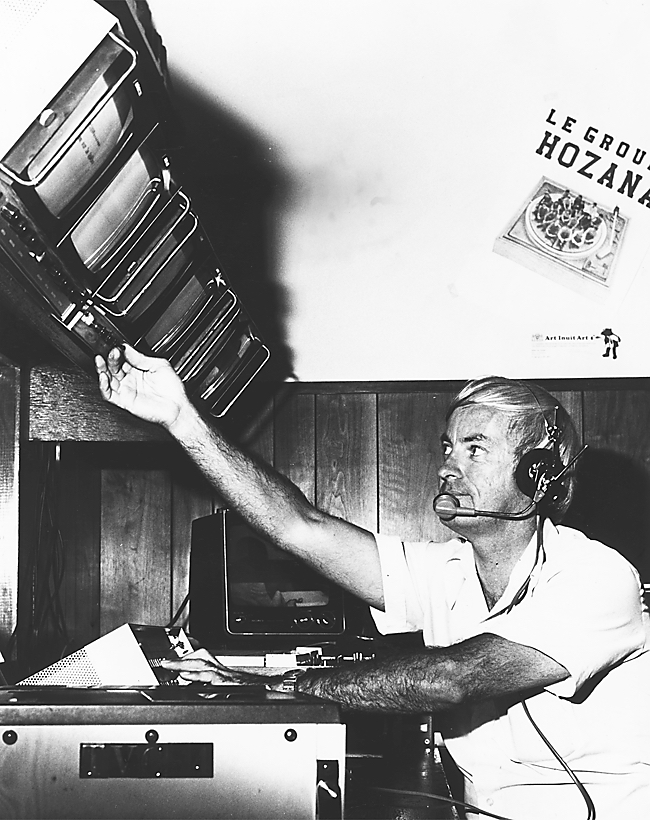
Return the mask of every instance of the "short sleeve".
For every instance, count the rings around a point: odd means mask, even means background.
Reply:
[[[379,555],[382,573],[385,611],[373,608],[370,610],[378,630],[383,634],[414,632],[422,630],[423,617],[421,607],[417,604],[418,596],[409,569],[403,542],[398,537],[375,535]]]
[[[539,650],[564,666],[570,674],[569,678],[546,688],[561,697],[571,697],[591,678],[636,653],[645,646],[645,632],[642,615],[639,578],[633,567],[615,551],[599,545],[594,555],[581,562],[574,561],[542,578],[529,595],[509,612],[484,621],[482,630]]]

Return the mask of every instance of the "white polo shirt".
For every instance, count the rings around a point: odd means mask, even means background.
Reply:
[[[385,611],[372,610],[377,627],[383,634],[421,630],[426,646],[446,646],[478,634],[490,633],[539,650],[563,665],[571,675],[526,700],[533,720],[585,786],[597,809],[597,820],[623,820],[650,817],[650,622],[642,604],[641,586],[635,569],[619,553],[569,528],[545,522],[542,554],[538,554],[535,537],[522,555],[500,600],[488,611],[477,574],[471,544],[459,538],[443,543],[405,544],[395,537],[377,536],[384,583]],[[517,698],[503,698],[464,708],[452,717],[440,714],[437,722],[449,750],[465,776],[467,802],[516,820],[581,820],[587,816],[587,805],[579,790],[536,732]],[[528,576],[530,580],[524,599],[509,608]]]

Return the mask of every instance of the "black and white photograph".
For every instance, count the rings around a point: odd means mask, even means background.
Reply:
[[[640,820],[650,815],[650,114],[645,101],[650,6],[643,0],[208,0],[0,0],[0,820]]]

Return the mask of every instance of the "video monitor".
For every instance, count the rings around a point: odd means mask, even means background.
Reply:
[[[213,515],[194,520],[192,527],[190,578],[190,634],[208,646],[219,644],[273,643],[276,639],[287,638],[299,642],[309,639],[315,642],[342,635],[344,631],[343,593],[341,589],[297,558],[279,549],[250,527],[240,516],[227,509],[222,509]]]
[[[206,328],[215,323],[227,321],[229,316],[236,310],[237,300],[233,292],[229,290],[219,291],[217,284],[213,287],[207,286],[195,275],[191,275],[169,306],[145,334],[144,339],[153,352],[159,355],[179,361],[182,355],[181,351],[191,349],[192,341],[203,336]]]
[[[159,297],[183,275],[194,259],[201,243],[201,234],[197,233],[198,221],[186,196],[179,190],[147,227],[140,230],[115,268],[110,271],[95,291],[95,296],[110,315],[134,321],[153,305]]]
[[[3,170],[18,184],[33,189],[42,203],[53,216],[60,217],[68,206],[74,203],[113,159],[129,133],[135,115],[127,78],[135,68],[136,54],[114,34],[110,33],[67,85],[37,117],[30,127],[2,161]]]
[[[228,334],[225,334],[219,345],[214,345],[209,361],[209,366],[198,381],[197,391],[203,400],[209,401],[212,395],[226,383],[230,376],[236,372],[240,365],[248,356],[256,340],[249,323],[245,316],[241,315]]]
[[[218,303],[214,304],[205,317],[203,322],[195,324],[194,331],[187,339],[183,347],[176,350],[168,357],[179,375],[184,381],[192,381],[197,382],[201,377],[205,376],[211,361],[222,352],[231,336],[238,320],[241,316],[241,309],[237,301],[222,299]]]
[[[208,405],[210,416],[221,417],[226,414],[235,401],[270,358],[270,350],[256,337],[251,335],[246,346],[245,355],[241,356],[227,372],[224,379],[214,385],[209,385],[199,396]]]
[[[168,195],[164,189],[163,171],[146,148],[141,148],[130,157],[120,171],[74,227],[71,233],[71,240],[82,262],[91,273],[98,273],[102,268],[113,266],[129,236],[138,229],[161,203],[161,199]]]

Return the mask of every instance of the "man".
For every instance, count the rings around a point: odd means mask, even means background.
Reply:
[[[648,614],[643,611],[638,574],[621,555],[573,530],[553,525],[571,501],[574,480],[566,473],[558,483],[545,480],[559,473],[559,465],[538,469],[540,458],[528,459],[524,478],[534,485],[531,491],[514,474],[529,450],[543,448],[550,461],[568,465],[576,452],[575,433],[565,410],[542,388],[496,377],[468,383],[452,404],[442,442],[444,459],[439,474],[446,523],[457,537],[443,544],[401,544],[400,539],[378,536],[315,509],[290,482],[235,448],[191,406],[179,379],[166,361],[144,356],[128,347],[97,359],[100,391],[106,400],[165,427],[189,454],[225,500],[268,539],[297,556],[369,604],[381,632],[422,631],[423,647],[340,668],[308,671],[295,680],[296,690],[330,699],[354,709],[437,713],[447,746],[465,777],[467,802],[488,812],[516,820],[593,817],[594,803],[598,820],[645,817],[650,803],[650,666]],[[254,677],[225,668],[203,649],[172,665],[187,679],[213,683]],[[530,496],[547,507],[548,520],[542,521]]]

